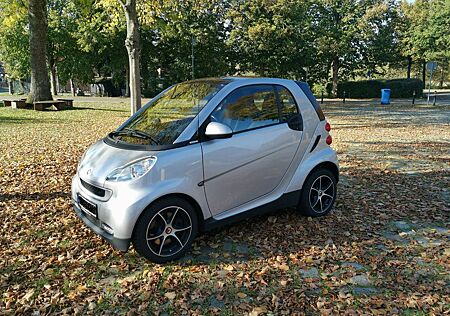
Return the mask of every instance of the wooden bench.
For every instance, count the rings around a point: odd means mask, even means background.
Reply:
[[[38,111],[42,111],[46,108],[53,106],[57,109],[55,110],[59,110],[63,109],[66,103],[63,101],[55,100],[50,100],[48,101],[38,101],[34,102],[34,110]]]
[[[17,100],[11,100],[11,105],[12,109],[25,109],[27,108],[26,99],[19,99]]]
[[[26,101],[26,99],[9,100],[8,100],[5,99],[3,100],[2,101],[5,107],[7,107],[12,106],[12,102],[15,101]]]
[[[68,107],[72,108],[73,106],[73,99],[58,99],[56,100],[63,101],[64,101],[66,106],[67,107]]]
[[[5,107],[10,107],[11,106],[11,102],[13,101],[9,100],[2,100],[3,103]]]

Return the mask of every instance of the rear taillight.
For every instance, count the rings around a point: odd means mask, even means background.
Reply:
[[[332,141],[332,139],[331,135],[328,135],[326,139],[326,143],[329,145],[331,145]]]
[[[328,133],[331,129],[331,125],[327,122],[325,125],[325,129]]]

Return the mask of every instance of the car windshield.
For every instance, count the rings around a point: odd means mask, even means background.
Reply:
[[[225,79],[204,79],[186,82],[175,85],[166,91],[160,97],[153,101],[140,113],[127,123],[119,130],[111,134],[111,137],[120,139],[122,141],[134,144],[155,145],[168,145],[173,144],[186,127],[189,125],[199,112],[217,92],[221,90],[230,81]]]

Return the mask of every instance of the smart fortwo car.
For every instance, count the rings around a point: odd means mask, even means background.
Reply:
[[[307,216],[321,216],[330,212],[336,197],[339,170],[336,153],[331,147],[330,126],[306,83],[289,80],[264,78],[214,78],[194,80],[174,85],[161,93],[117,129],[90,147],[82,157],[72,182],[72,196],[75,212],[91,229],[121,251],[127,251],[131,241],[139,254],[152,261],[160,263],[180,258],[188,249],[197,233],[243,217],[285,207],[296,207]]]

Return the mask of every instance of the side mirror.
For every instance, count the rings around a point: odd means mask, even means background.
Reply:
[[[231,137],[233,132],[232,129],[228,126],[222,123],[216,122],[211,122],[206,126],[205,135],[210,139],[220,139],[229,138]]]

